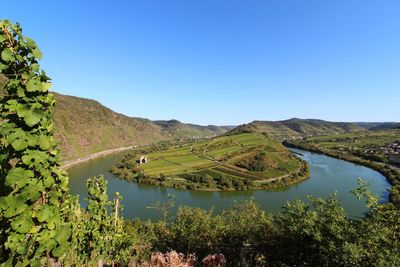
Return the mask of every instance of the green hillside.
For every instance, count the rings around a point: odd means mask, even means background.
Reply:
[[[243,132],[252,132],[267,133],[272,138],[276,140],[293,139],[312,136],[327,135],[359,131],[365,131],[366,129],[353,123],[339,122],[333,122],[311,119],[300,119],[294,118],[289,120],[279,121],[254,121],[248,124],[245,124],[238,127],[230,132],[232,134]]]
[[[372,131],[377,131],[395,129],[400,129],[400,123],[398,122],[356,122],[358,123],[354,123],[357,125]]]
[[[239,190],[269,188],[295,182],[308,176],[307,164],[295,156],[282,145],[261,134],[255,133],[245,133],[234,135],[217,137],[213,139],[189,143],[164,149],[138,149],[126,157],[123,161],[113,168],[113,173],[127,180],[181,189],[202,190]],[[145,155],[149,158],[147,163],[140,163],[140,157]]]
[[[212,126],[214,125],[202,126],[193,124],[189,124],[183,123],[177,120],[167,120],[169,121],[162,120],[154,121],[154,123],[158,125],[170,134],[179,138],[195,137],[196,138],[205,138],[214,137],[217,135],[221,135],[235,127],[229,126]]]
[[[156,123],[146,119],[129,117],[115,112],[93,100],[54,93],[57,101],[55,115],[55,136],[59,144],[62,155],[62,161],[66,161],[78,159],[100,151],[127,146],[142,145],[146,145],[161,141],[170,140],[200,138],[217,135],[226,132],[227,128],[212,126],[201,126],[189,124],[185,124],[175,121],[174,127],[165,127],[159,122]]]

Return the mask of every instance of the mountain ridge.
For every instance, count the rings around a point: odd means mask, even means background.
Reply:
[[[261,132],[266,133],[274,139],[279,140],[308,137],[306,136],[325,135],[358,131],[366,131],[367,129],[350,122],[333,122],[317,119],[306,119],[292,118],[287,120],[273,121],[268,121],[256,120],[246,124],[241,125],[226,134],[234,134],[240,132]]]
[[[172,141],[176,140],[211,137],[224,133],[229,129],[217,126],[203,126],[191,124],[187,124],[174,120],[174,127],[162,127],[160,121],[157,123],[145,118],[131,117],[113,111],[95,100],[73,96],[65,95],[54,92],[52,92],[57,100],[55,110],[55,137],[59,144],[61,152],[62,161],[66,161],[75,160],[105,150],[128,146],[147,145],[162,141]]]

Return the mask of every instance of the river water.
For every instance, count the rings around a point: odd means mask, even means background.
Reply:
[[[306,200],[308,195],[319,197],[327,197],[335,191],[349,217],[355,217],[362,216],[367,210],[364,201],[360,201],[348,193],[357,187],[357,178],[360,177],[371,184],[370,188],[373,193],[378,194],[381,202],[386,202],[388,198],[388,191],[390,186],[383,175],[369,168],[323,155],[297,149],[290,149],[301,154],[301,157],[309,163],[311,170],[311,177],[299,183],[274,190],[266,190],[223,192],[200,192],[156,187],[158,186],[143,185],[122,180],[110,173],[109,169],[123,157],[124,153],[115,154],[93,160],[73,167],[68,170],[70,177],[70,192],[80,196],[81,205],[85,207],[85,198],[87,194],[85,183],[86,178],[103,174],[108,182],[108,190],[111,198],[115,192],[120,192],[123,198],[124,211],[123,216],[129,219],[138,218],[155,220],[161,218],[160,212],[148,207],[158,201],[162,202],[168,200],[168,194],[175,195],[175,208],[182,205],[208,209],[213,208],[217,212],[227,208],[236,202],[247,200],[253,200],[268,212],[275,213],[280,211],[282,206],[288,201],[299,199]]]

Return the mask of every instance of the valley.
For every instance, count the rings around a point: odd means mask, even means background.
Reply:
[[[186,124],[176,120],[166,121],[153,121],[146,119],[127,116],[113,111],[94,100],[79,97],[63,95],[58,93],[53,93],[57,102],[55,109],[54,121],[55,125],[55,138],[58,142],[61,153],[61,158],[64,164],[73,161],[90,156],[96,153],[108,150],[131,146],[146,145],[164,141],[183,141],[191,139],[208,138],[224,133],[233,127],[226,126],[202,126],[191,124]]]

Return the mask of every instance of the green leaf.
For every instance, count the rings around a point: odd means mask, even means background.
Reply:
[[[5,185],[10,186],[17,190],[23,187],[28,184],[30,180],[34,175],[34,173],[30,170],[26,170],[22,168],[18,167],[18,168],[11,169],[6,177],[5,184]]]
[[[61,222],[61,220],[60,215],[57,213],[46,222],[48,222],[47,224],[47,228],[51,230],[56,228],[58,224],[59,226]]]
[[[7,142],[10,143],[15,150],[20,151],[25,150],[28,145],[28,137],[26,133],[20,128],[16,128],[13,133],[9,134],[9,135],[7,138]]]
[[[70,237],[71,235],[71,226],[69,225],[64,225],[64,226],[60,228],[57,232],[55,238],[59,245],[66,243]]]
[[[6,197],[5,198],[7,208],[4,213],[4,215],[6,218],[10,218],[16,215],[20,214],[28,208],[28,207],[20,197],[17,197],[10,195]]]
[[[36,179],[31,179],[30,183],[24,187],[23,191],[21,192],[20,197],[25,201],[31,201],[35,202],[36,200],[40,198],[42,192],[44,191],[42,186],[38,183]]]
[[[15,150],[20,151],[24,150],[24,148],[25,150],[28,144],[26,140],[22,139],[16,139],[16,140],[12,142],[12,146]]]
[[[16,249],[16,252],[21,255],[25,255],[27,251],[27,249],[25,245],[23,244],[19,244]]]
[[[42,85],[42,84],[38,78],[32,78],[27,82],[26,87],[27,91],[32,92],[39,91],[39,92],[43,90]]]
[[[49,221],[54,215],[54,207],[49,205],[41,205],[38,210],[36,214],[36,216],[39,222]]]
[[[13,220],[11,224],[13,230],[14,230],[19,233],[24,234],[28,233],[29,232],[31,228],[35,226],[34,222],[32,221],[32,217],[26,212],[13,219]]]
[[[58,246],[54,249],[53,249],[52,253],[55,257],[59,257],[59,258],[64,256],[68,251],[69,249],[69,247],[68,243],[63,244]]]
[[[36,167],[42,163],[44,163],[49,160],[48,159],[49,157],[47,153],[43,151],[32,150],[28,150],[25,154],[25,155],[21,157],[23,163],[28,166],[32,167]]]
[[[36,48],[36,46],[37,46],[35,42],[32,38],[28,37],[25,36],[24,38],[28,47],[32,49]]]
[[[4,61],[8,62],[14,60],[14,58],[12,50],[9,48],[5,48],[1,53],[1,57]]]
[[[38,50],[40,49],[36,47],[34,50],[33,48],[32,55],[38,59],[41,59],[43,55],[42,54],[40,50]]]
[[[1,63],[0,64],[0,72],[1,72],[7,68],[7,65],[5,65]]]
[[[45,188],[50,188],[54,183],[54,178],[51,176],[46,176],[48,177],[44,177],[43,182],[43,186],[44,184]]]
[[[38,64],[34,63],[36,64],[31,64],[30,66],[33,72],[38,72],[40,68],[39,64]]]
[[[27,113],[24,118],[25,123],[29,126],[32,127],[38,123],[41,119],[43,115],[38,111],[36,110],[34,110]]]
[[[40,135],[38,139],[38,143],[41,149],[44,150],[48,150],[50,148],[51,144],[51,138],[49,136],[41,135]]]
[[[5,197],[1,197],[0,200],[0,211],[5,210],[8,208],[8,204],[6,199]]]
[[[48,91],[51,87],[52,84],[47,82],[42,82],[42,85],[43,91]]]

